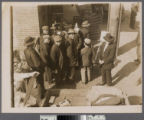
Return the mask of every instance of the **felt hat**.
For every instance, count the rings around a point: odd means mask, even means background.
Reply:
[[[34,38],[29,36],[25,38],[24,41],[24,46],[29,46],[33,44],[34,44]]]
[[[80,26],[85,27],[89,27],[90,25],[87,20],[81,23],[83,24]]]
[[[114,37],[109,33],[107,33],[104,37],[105,40],[109,42],[109,43],[114,42]]]
[[[55,24],[52,24],[51,28],[49,29],[55,30],[56,28]]]
[[[50,28],[47,26],[42,26],[42,30],[48,30]]]
[[[57,29],[56,34],[61,36],[62,35],[62,31],[58,30]]]
[[[70,28],[68,31],[68,34],[74,34],[75,33],[74,29]]]

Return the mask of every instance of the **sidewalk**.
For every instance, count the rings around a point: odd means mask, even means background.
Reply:
[[[138,84],[138,80],[141,79],[142,75],[142,69],[141,64],[139,65],[135,65],[137,64],[133,61],[137,58],[136,49],[136,44],[137,32],[121,32],[120,36],[119,50],[117,59],[120,61],[116,67],[112,70],[112,74],[114,85],[115,86],[121,89],[126,92],[127,95],[135,95],[142,96],[142,86],[140,85],[136,85]],[[96,85],[96,83],[100,82],[102,78],[100,76],[90,82],[86,85],[84,85],[80,82],[77,83],[76,88],[79,89],[87,89],[94,85]]]
[[[142,75],[142,64],[138,65],[133,61],[137,58],[136,49],[136,44],[137,32],[121,32],[120,36],[119,50],[117,59],[120,61],[117,66],[114,67],[112,71],[113,83],[115,84],[114,87],[116,87],[120,88],[123,92],[127,94],[127,96],[142,96],[142,86],[140,83],[138,86],[138,81],[141,79]],[[85,99],[84,99],[89,89],[93,86],[94,86],[102,80],[101,75],[100,75],[87,84],[85,85],[80,82],[82,81],[77,81],[79,82],[75,84],[66,85],[68,84],[63,84],[62,87],[58,88],[59,93],[58,97],[59,96],[56,100],[56,102],[62,101],[65,97],[71,100],[73,106],[81,106],[86,105],[87,101],[86,103]],[[77,73],[79,80],[81,79],[80,76],[80,74],[77,70]],[[99,71],[93,71],[96,73]],[[52,89],[55,90],[57,89]]]

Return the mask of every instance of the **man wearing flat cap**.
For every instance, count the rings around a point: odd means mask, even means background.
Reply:
[[[74,41],[75,35],[75,34],[74,30],[70,28],[68,31],[68,37],[66,41],[67,41],[66,44],[67,49],[66,50],[68,61],[69,76],[69,80],[72,81],[73,81],[75,76],[76,66],[78,66],[78,59],[76,46]]]
[[[106,82],[108,86],[111,86],[112,84],[112,80],[111,71],[114,66],[113,62],[114,62],[116,48],[116,44],[114,42],[114,37],[109,33],[107,33],[104,37],[105,42],[101,45],[99,55],[99,62],[102,66],[101,70],[102,78],[102,85],[106,84]]]

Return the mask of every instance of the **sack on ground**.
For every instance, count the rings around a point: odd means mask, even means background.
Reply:
[[[99,86],[92,86],[92,87],[88,92],[87,96],[88,104],[92,106],[103,105],[114,105],[123,104],[124,101],[122,100],[124,100],[123,93],[121,90],[115,87]]]

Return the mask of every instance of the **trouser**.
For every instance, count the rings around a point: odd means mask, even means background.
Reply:
[[[24,100],[24,104],[26,105],[28,100],[29,100],[30,96],[32,96],[36,98],[36,102],[38,106],[41,104],[41,100],[43,99],[45,90],[43,88],[40,82],[42,82],[37,79],[40,79],[36,77],[32,77],[27,81],[26,88],[26,95]]]
[[[47,66],[44,67],[43,79],[44,83],[44,87],[45,89],[49,89],[49,86],[52,80],[52,73],[51,69]]]
[[[112,78],[111,73],[111,69],[103,69],[103,67],[101,71],[102,75],[102,84],[108,83],[106,84],[110,86],[112,85]]]
[[[69,68],[69,78],[70,80],[74,80],[75,78],[76,67],[73,66]]]
[[[56,81],[55,80],[57,86],[58,85],[61,83],[62,79],[62,71],[61,70],[57,70],[57,73],[54,73],[53,75]]]
[[[86,83],[86,82],[91,80],[91,71],[90,67],[82,67],[81,70],[81,75],[82,83]]]

